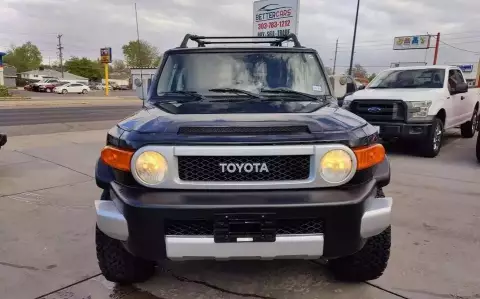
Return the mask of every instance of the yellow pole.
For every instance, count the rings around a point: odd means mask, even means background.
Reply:
[[[104,64],[105,70],[105,95],[108,96],[109,94],[109,86],[108,73],[109,67],[108,63],[106,63]]]

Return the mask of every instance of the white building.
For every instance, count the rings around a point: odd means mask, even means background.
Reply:
[[[132,85],[132,89],[137,91],[136,92],[137,96],[140,98],[144,98],[148,92],[148,90],[151,84],[152,84],[153,78],[158,68],[132,68],[131,71]],[[142,82],[143,92],[141,88],[137,88],[136,83],[135,85],[136,79],[138,79],[142,80]]]
[[[62,81],[73,83],[81,83],[88,84],[88,78],[72,74],[64,71],[63,76],[61,72],[51,69],[46,69],[42,70],[34,70],[20,73],[21,78],[27,79],[40,80],[48,78],[56,78]]]

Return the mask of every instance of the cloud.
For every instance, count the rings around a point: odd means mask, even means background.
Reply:
[[[38,45],[46,61],[57,58],[57,34],[61,33],[66,57],[81,56],[96,58],[101,47],[112,46],[114,58],[122,58],[121,47],[129,41],[136,39],[134,0],[4,0],[0,5],[0,50],[4,50],[12,44],[20,44],[29,40]],[[442,32],[442,40],[456,47],[480,53],[480,20],[477,16],[480,9],[480,1],[464,0],[382,0],[361,0],[359,18],[355,62],[365,65],[370,72],[377,72],[389,66],[391,62],[406,61],[433,61],[433,50],[392,51],[393,36]],[[137,0],[140,36],[162,50],[178,46],[186,32],[206,35],[250,35],[252,30],[252,1],[223,0]],[[349,64],[356,4],[356,0],[301,0],[299,37],[302,44],[316,48],[327,66],[332,66],[336,39],[340,39],[337,65],[341,71]],[[479,55],[455,49],[442,43],[438,62],[469,62],[478,61]]]

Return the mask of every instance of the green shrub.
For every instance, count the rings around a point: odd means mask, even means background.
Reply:
[[[9,91],[7,87],[3,85],[0,85],[0,97],[6,97],[10,96],[10,95]]]

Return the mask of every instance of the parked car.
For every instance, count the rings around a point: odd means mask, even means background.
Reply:
[[[95,176],[97,186],[103,190],[101,197],[95,200],[96,216],[96,249],[99,267],[106,280],[126,284],[148,280],[155,272],[155,266],[169,260],[208,259],[316,259],[323,257],[335,277],[340,280],[362,282],[380,277],[386,269],[390,254],[392,198],[384,196],[383,188],[390,183],[390,165],[375,129],[363,119],[339,107],[334,100],[327,75],[316,50],[302,46],[294,34],[283,37],[270,37],[263,40],[269,47],[203,47],[210,42],[208,37],[186,35],[180,47],[164,52],[165,63],[158,70],[149,93],[144,96],[144,108],[116,125],[107,134],[106,143],[97,162]],[[259,82],[266,82],[263,87],[250,80],[234,80],[227,83],[222,77],[231,78],[239,75],[239,68],[244,79],[258,77]],[[189,41],[198,43],[198,48],[185,49]],[[302,84],[291,84],[295,79],[302,77]],[[142,80],[137,80],[136,86],[143,89]],[[293,41],[294,47],[284,46]],[[265,72],[257,72],[260,65]],[[216,103],[221,96],[222,104]]]
[[[79,83],[68,83],[63,85],[59,86],[54,89],[54,92],[60,94],[76,93],[83,94],[87,94],[90,90],[89,86]]]
[[[41,86],[43,90],[43,87],[47,85],[58,84],[61,82],[59,79],[55,78],[47,78],[49,79],[44,79],[38,82],[33,84],[32,86],[32,90],[38,92],[39,90],[40,92]]]
[[[69,83],[70,82],[64,82],[60,81],[60,82],[44,84],[39,86],[38,91],[42,92],[46,92],[48,93],[53,92],[53,91],[55,88]]]
[[[106,89],[106,85],[103,83],[97,85],[97,90],[104,90]],[[111,86],[109,83],[109,90],[113,90],[112,84]]]
[[[462,138],[473,138],[477,128],[480,99],[480,88],[469,89],[461,70],[455,66],[416,66],[393,68],[382,72],[364,89],[344,98],[343,107],[360,116],[376,127],[381,137],[386,140],[397,139],[409,140],[418,148],[424,157],[434,157],[438,155],[442,145],[444,130],[460,127]]]
[[[7,135],[5,134],[0,133],[0,148],[6,144],[7,142]]]

